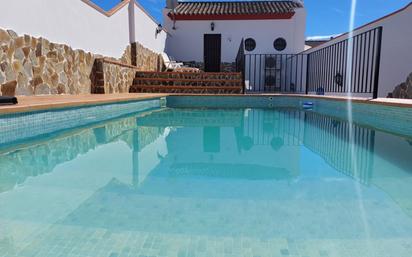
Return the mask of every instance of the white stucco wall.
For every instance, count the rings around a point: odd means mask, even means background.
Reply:
[[[67,44],[76,49],[81,49],[95,53],[113,57],[120,57],[126,47],[129,43],[128,20],[128,12],[127,8],[123,8],[112,16],[108,17],[94,9],[80,0],[25,0],[9,1],[3,0],[1,5],[4,10],[0,16],[0,27],[14,30],[19,34],[27,34],[38,37],[43,37],[53,42]]]
[[[150,49],[158,53],[164,52],[167,33],[163,30],[158,34],[156,36],[156,28],[158,27],[158,23],[148,14],[140,4],[136,3],[134,6],[135,26],[135,33],[136,41],[140,43],[145,47]]]
[[[395,87],[401,83],[406,81],[407,76],[412,72],[412,25],[412,3],[405,8],[405,9],[362,27],[354,32],[354,36],[372,29],[382,26],[383,28],[380,69],[378,97],[387,97],[388,93],[392,92]],[[318,47],[306,51],[305,53],[310,53],[341,41],[347,39],[349,35],[344,35]],[[359,96],[367,96],[365,95],[359,94]]]
[[[173,22],[166,14],[168,10],[164,9],[164,25],[166,29],[170,34],[166,42],[166,50],[168,54],[181,61],[203,61],[203,46],[204,34],[222,34],[221,58],[222,62],[234,62],[242,39],[245,39],[250,37],[256,40],[256,46],[255,50],[247,53],[278,53],[273,47],[274,40],[280,37],[285,38],[288,44],[286,49],[280,53],[297,53],[303,51],[305,38],[304,36],[306,24],[306,10],[302,8],[297,10],[293,18],[288,20],[196,20],[176,21],[175,30],[173,28]],[[211,31],[211,22],[215,23],[215,30]]]
[[[129,10],[128,5],[126,5],[109,17],[80,0],[1,0],[2,13],[0,16],[0,27],[4,29],[10,29],[15,31],[19,34],[28,34],[37,37],[43,37],[53,42],[66,44],[76,49],[82,49],[94,53],[116,58],[121,57],[130,40],[129,27]],[[135,22],[136,40],[146,47],[154,51],[159,52],[163,51],[166,34],[164,31],[156,38],[154,33],[158,23],[146,13],[141,6],[135,5]]]

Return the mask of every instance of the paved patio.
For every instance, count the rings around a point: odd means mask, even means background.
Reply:
[[[128,101],[149,99],[154,98],[166,96],[168,94],[131,94],[125,93],[123,94],[99,94],[77,95],[58,95],[36,96],[21,96],[17,97],[19,103],[16,105],[8,105],[0,106],[0,114],[23,112],[38,110],[61,108],[78,106],[99,104]]]

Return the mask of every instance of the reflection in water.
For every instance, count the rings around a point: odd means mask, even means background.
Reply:
[[[273,110],[255,109],[237,109],[221,111],[211,110],[166,109],[136,118],[134,117],[125,118],[60,136],[53,139],[9,151],[0,155],[0,192],[11,190],[17,185],[23,183],[27,177],[36,176],[53,171],[58,164],[70,161],[102,145],[119,141],[125,142],[133,152],[133,169],[135,180],[136,186],[145,178],[159,166],[167,163],[167,174],[171,176],[204,176],[252,179],[263,178],[290,179],[300,175],[300,156],[302,147],[308,148],[322,158],[337,171],[354,178],[364,184],[369,185],[377,168],[374,159],[385,159],[405,171],[410,170],[411,162],[409,158],[402,158],[412,152],[411,147],[405,145],[392,144],[404,152],[398,156],[400,161],[393,159],[397,156],[386,154],[393,151],[375,145],[376,134],[373,129],[362,127],[324,115],[292,109]],[[352,160],[350,152],[349,133],[350,125],[354,135],[356,160]],[[394,136],[378,132],[382,139],[377,141],[382,145],[387,141],[402,140]],[[144,152],[146,147],[153,144],[150,158]],[[359,173],[354,172],[354,166],[359,167]],[[161,144],[158,140],[163,141],[163,146],[156,150]],[[164,154],[160,153],[160,148],[164,148]]]
[[[0,156],[0,192],[11,190],[17,185],[24,183],[27,177],[36,176],[53,171],[58,164],[70,161],[102,145],[119,141],[125,142],[133,152],[133,172],[136,186],[147,176],[158,166],[168,163],[167,174],[171,176],[204,176],[252,179],[262,178],[291,179],[299,175],[301,167],[299,161],[302,147],[308,148],[322,158],[336,170],[353,178],[366,185],[370,184],[376,166],[374,159],[389,158],[389,162],[400,165],[401,170],[409,170],[411,166],[410,158],[402,158],[412,152],[411,147],[402,146],[403,153],[398,156],[400,161],[393,159],[397,156],[387,155],[391,149],[383,151],[384,147],[375,146],[376,132],[372,129],[363,127],[320,114],[293,109],[272,110],[256,109],[236,109],[221,111],[211,110],[165,109],[138,117],[129,117],[59,136],[53,139],[8,151]],[[354,137],[356,160],[352,160],[350,152],[349,133],[349,125],[353,131]],[[384,141],[377,139],[380,144],[390,140],[402,140],[388,134],[378,133]],[[140,153],[150,144],[154,144],[150,157]],[[159,140],[163,142],[164,156],[155,148],[160,146]],[[354,166],[359,167],[359,173],[354,172]],[[291,158],[297,161],[290,162]]]
[[[337,120],[327,116],[323,116],[316,113],[306,113],[305,118],[305,133],[303,141],[304,145],[322,157],[327,162],[337,170],[354,178],[365,184],[369,184],[373,169],[374,146],[375,138],[375,131],[371,129],[357,126],[352,123]],[[354,154],[357,158],[353,159],[351,153],[352,147],[349,141],[350,126],[353,134]]]
[[[412,235],[411,166],[412,147],[405,139],[312,112],[293,109],[236,109],[220,110],[162,109],[142,115],[124,118],[63,134],[57,134],[51,139],[28,143],[23,147],[4,149],[0,156],[0,226],[6,233],[0,234],[0,251],[12,256],[27,256],[53,248],[56,256],[71,256],[65,250],[76,250],[78,255],[105,256],[139,255],[178,256],[216,256],[223,252],[233,256],[239,256],[253,248],[258,252],[252,255],[269,256],[299,248],[297,256],[317,256],[327,248],[329,256],[342,256],[342,251],[329,248],[331,240],[341,248],[356,250],[344,256],[368,256],[359,240],[366,239],[362,232],[363,222],[352,183],[360,183],[372,241],[385,250],[396,248],[397,256],[406,256]],[[358,172],[355,174],[349,139],[349,128],[353,133]],[[247,241],[246,246],[235,246],[239,237]],[[307,251],[308,244],[316,248],[316,255]],[[391,248],[387,248],[381,238],[389,238]],[[392,241],[401,238],[402,242]]]

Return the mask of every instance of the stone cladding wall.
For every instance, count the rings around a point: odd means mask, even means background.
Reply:
[[[135,77],[137,71],[160,71],[164,69],[163,61],[159,54],[155,53],[136,42],[127,47],[122,57],[118,60],[111,58],[104,58],[96,59],[91,77],[92,83],[92,93],[100,94],[115,93],[128,93]]]
[[[391,94],[390,93],[389,97],[407,99],[412,99],[412,73],[410,73],[405,82],[402,83],[395,87],[395,88]]]
[[[130,88],[130,93],[165,93],[210,94],[239,94],[243,93],[243,87],[244,89],[241,73],[229,73],[221,72],[217,73],[201,72],[156,72],[138,71],[131,87]]]
[[[11,30],[7,31],[0,29],[0,89],[1,95],[6,95],[10,96],[19,95],[69,94],[83,94],[90,93],[90,88],[91,84],[89,76],[95,59],[94,55],[81,50],[74,50],[70,47],[66,45],[52,43],[43,38],[37,38],[27,35],[19,36]]]
[[[234,62],[222,62],[220,66],[220,72],[236,72],[236,63]],[[199,70],[204,70],[204,64],[203,62],[199,62],[191,61],[189,62],[183,62],[185,66],[201,69]]]

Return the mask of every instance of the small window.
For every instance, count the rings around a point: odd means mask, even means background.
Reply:
[[[287,47],[287,43],[285,39],[283,38],[279,38],[274,41],[274,48],[278,51],[282,51]]]
[[[256,47],[256,43],[254,39],[250,38],[249,38],[247,39],[246,39],[244,43],[245,45],[245,49],[248,51],[253,51]]]

